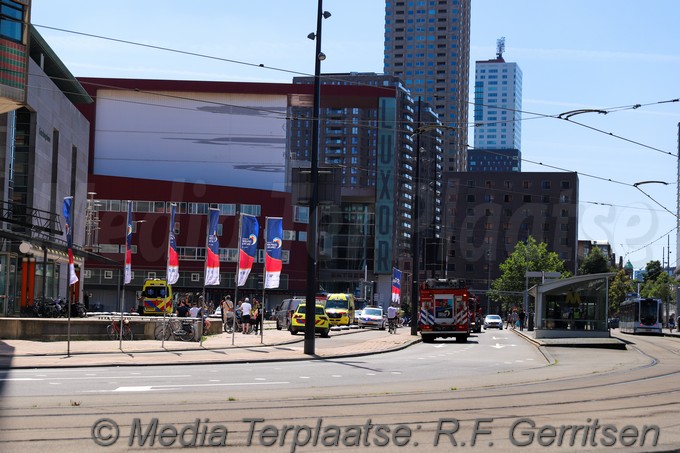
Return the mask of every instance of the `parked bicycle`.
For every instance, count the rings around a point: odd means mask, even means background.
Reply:
[[[107,327],[107,333],[110,339],[113,340],[120,339],[121,333],[121,323],[120,319],[116,320],[114,319]],[[122,338],[125,340],[133,341],[133,335],[132,330],[130,326],[129,320],[125,319],[124,318],[123,323]]]
[[[164,321],[160,321],[156,327],[154,333],[154,338],[158,340],[169,340],[173,335],[175,339],[183,341],[193,341],[195,338],[195,323],[196,319],[192,318],[168,318]]]

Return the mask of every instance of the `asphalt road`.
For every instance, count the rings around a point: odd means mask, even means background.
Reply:
[[[382,451],[450,451],[455,448],[482,451],[576,451],[660,451],[680,447],[680,432],[677,414],[680,408],[680,340],[656,337],[637,337],[627,351],[577,348],[549,348],[544,352],[512,333],[488,331],[471,338],[467,344],[443,341],[432,344],[418,344],[401,351],[367,357],[295,362],[105,368],[13,370],[4,378],[0,433],[1,451],[94,451],[113,441],[106,451],[128,451],[214,444],[231,451],[332,451],[350,449]]]

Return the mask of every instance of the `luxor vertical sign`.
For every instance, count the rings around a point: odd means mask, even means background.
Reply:
[[[395,152],[396,98],[379,98],[378,127],[377,174],[376,189],[375,244],[374,274],[392,274],[392,248],[394,232],[394,202],[395,180],[394,170]]]

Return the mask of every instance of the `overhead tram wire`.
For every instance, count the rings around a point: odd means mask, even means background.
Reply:
[[[231,59],[181,50],[160,46],[139,43],[132,41],[81,32],[37,24],[32,24],[37,27],[110,41],[192,56],[265,69],[308,77],[314,76],[307,73]],[[612,137],[671,156],[678,157],[677,155],[606,131],[575,121],[567,117],[561,117],[562,114],[552,115],[497,106],[492,106],[499,109],[535,115],[534,117],[519,119],[522,121],[534,119],[547,118],[561,119]],[[163,93],[151,92],[140,90],[133,91],[184,100],[193,100],[199,102],[204,102],[222,106],[228,106],[277,114],[281,112],[266,109],[233,105],[200,99],[195,99]],[[633,185],[608,178],[577,172],[559,167],[533,161],[523,158],[524,161],[566,172],[576,173],[583,176],[617,184],[632,186]],[[680,101],[680,99],[672,99],[653,103],[631,105],[611,108],[605,111],[618,111],[630,109],[636,109],[645,106],[676,102]],[[352,85],[365,86],[393,91],[395,87],[383,87],[378,85],[358,83],[321,75],[322,79],[342,81]],[[462,123],[442,123],[442,127],[471,127],[475,124]],[[104,87],[112,89],[129,90],[118,87]],[[289,120],[289,115],[284,115],[282,119]],[[368,125],[362,125],[362,127],[377,127]],[[473,102],[467,102],[471,105],[477,105]],[[168,108],[178,108],[176,105]],[[589,109],[583,109],[584,113]]]
[[[174,49],[166,47],[140,43],[132,41],[116,38],[112,38],[94,34],[37,24],[33,24],[33,26],[47,29],[105,40],[170,52],[242,65],[251,67],[255,67],[307,77],[315,77],[307,73],[242,61],[193,52]],[[676,154],[653,147],[634,140],[628,139],[619,135],[609,132],[566,118],[558,118],[562,114],[554,115],[518,110],[496,106],[493,106],[500,109],[536,115],[536,117],[526,119],[550,118],[556,118],[566,120],[572,123],[618,139],[655,151],[675,157],[679,156]],[[644,104],[636,104],[608,109],[602,110],[615,111],[631,109],[636,109],[645,106],[676,102],[680,101],[678,98],[674,99]],[[368,86],[378,89],[393,90],[393,87],[384,87],[377,85],[348,82],[353,85],[360,86]],[[346,80],[322,75],[321,79],[347,82]],[[462,123],[444,123],[449,127],[462,127]],[[471,105],[477,105],[473,102],[467,102]],[[466,127],[473,126],[465,122]]]

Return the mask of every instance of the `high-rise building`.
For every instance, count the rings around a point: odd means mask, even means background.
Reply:
[[[322,192],[319,210],[319,282],[329,291],[345,291],[349,282],[367,278],[378,283],[376,288],[383,296],[389,293],[393,266],[410,273],[413,267],[412,244],[414,230],[422,244],[421,263],[427,250],[429,267],[419,266],[420,270],[443,271],[443,252],[436,253],[432,250],[440,250],[442,215],[442,131],[437,113],[423,100],[414,100],[397,76],[370,73],[322,74],[319,144],[319,161]],[[291,104],[289,131],[289,153],[294,201],[303,204],[295,192],[296,180],[301,181],[309,171],[310,129],[310,101],[301,96]],[[314,79],[310,77],[296,77],[293,84],[312,84]],[[301,176],[296,178],[296,167]],[[418,129],[417,123],[425,125]]]
[[[522,95],[522,72],[516,63],[506,62],[503,57],[504,47],[504,38],[498,39],[496,59],[477,61],[475,70],[474,149],[468,151],[467,171],[521,171],[521,117]]]
[[[445,128],[443,148],[445,155],[445,171],[462,171],[466,170],[470,26],[471,0],[425,0],[407,1],[391,0],[386,2],[385,31],[384,72],[401,78],[416,100],[420,99],[433,106]]]

